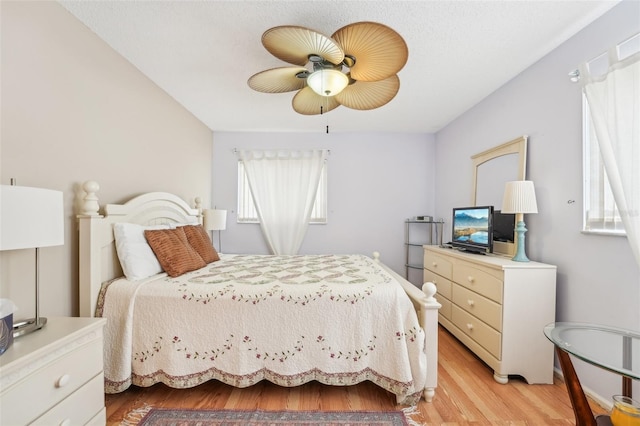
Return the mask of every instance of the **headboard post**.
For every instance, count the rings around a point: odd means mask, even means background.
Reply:
[[[94,317],[99,291],[99,285],[93,285],[101,282],[100,274],[101,252],[95,238],[97,234],[97,221],[102,219],[102,216],[92,216],[78,215],[80,236],[79,241],[79,313],[81,317]]]
[[[80,317],[93,317],[95,314],[95,309],[98,296],[97,287],[93,285],[84,285],[88,283],[100,282],[100,250],[96,248],[95,235],[97,235],[95,231],[97,221],[104,217],[98,214],[99,208],[98,198],[95,193],[100,189],[98,183],[94,181],[87,181],[83,185],[86,194],[82,201],[81,213],[77,216],[79,223],[79,311]]]
[[[99,209],[98,197],[96,196],[96,192],[100,189],[99,184],[95,181],[86,181],[82,186],[87,195],[83,199],[81,211],[81,215],[86,216],[97,216]]]

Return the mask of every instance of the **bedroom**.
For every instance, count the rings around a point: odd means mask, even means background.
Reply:
[[[344,251],[368,253],[377,249],[397,271],[402,269],[402,221],[408,216],[425,213],[448,218],[452,206],[469,203],[471,168],[453,168],[456,158],[469,156],[522,134],[529,134],[529,177],[538,187],[540,214],[528,216],[528,254],[533,259],[558,266],[557,319],[601,323],[636,329],[640,328],[640,274],[625,239],[580,234],[582,189],[581,108],[579,89],[569,83],[566,72],[638,31],[639,2],[626,0],[434,135],[362,133],[360,147],[349,134],[331,133],[277,135],[212,131],[55,3],[14,4],[2,2],[2,140],[0,166],[3,185],[15,176],[19,184],[64,190],[67,213],[65,247],[50,249],[40,265],[48,283],[41,288],[42,312],[48,316],[73,315],[77,307],[77,240],[72,207],[81,182],[92,178],[101,183],[100,198],[107,202],[120,202],[134,194],[156,190],[170,191],[190,200],[199,195],[206,207],[213,201],[230,209],[235,201],[223,197],[225,188],[235,185],[233,176],[227,177],[216,163],[219,152],[250,143],[254,138],[289,137],[292,143],[302,136],[310,147],[319,143],[332,150],[332,171],[359,179],[353,186],[366,194],[344,208],[356,190],[333,191],[334,220],[341,227],[311,228],[305,252],[332,250],[343,229],[351,229],[356,236],[340,247]],[[33,281],[33,263],[31,254],[2,254],[2,291],[28,310],[31,305],[30,285],[10,284],[13,280]],[[585,365],[576,367],[584,385],[605,398],[619,391],[619,377]],[[240,240],[252,250],[264,249],[255,227],[222,232],[222,246],[232,252]],[[355,162],[361,149],[368,148],[367,162],[355,173],[338,167],[341,161]],[[382,200],[372,196],[380,185],[390,188]],[[397,172],[411,163],[412,175]],[[163,173],[165,169],[180,170],[174,176]],[[376,232],[371,232],[368,223],[376,223]],[[379,145],[392,138],[394,145]]]

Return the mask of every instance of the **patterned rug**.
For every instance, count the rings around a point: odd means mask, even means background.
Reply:
[[[347,425],[356,426],[409,426],[407,419],[402,411],[375,412],[365,411],[343,412],[321,411],[269,411],[221,410],[171,409],[150,408],[146,414],[137,422],[124,422],[123,424],[143,426],[262,426],[343,426]]]

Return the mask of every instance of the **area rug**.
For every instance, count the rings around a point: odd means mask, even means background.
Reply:
[[[384,412],[362,411],[345,412],[327,411],[275,411],[219,410],[177,409],[148,408],[146,414],[138,421],[126,421],[122,424],[142,426],[348,426],[408,426],[409,422],[402,411],[388,411]]]

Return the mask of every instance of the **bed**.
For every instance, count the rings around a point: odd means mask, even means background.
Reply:
[[[151,246],[156,235],[174,231],[154,231],[160,229],[201,230],[201,201],[196,197],[193,207],[173,194],[157,192],[140,195],[122,204],[107,204],[101,209],[97,195],[99,184],[90,181],[83,184],[84,195],[79,202],[79,300],[81,316],[102,316],[108,319],[105,334],[105,392],[118,393],[132,385],[149,386],[161,382],[175,388],[187,388],[215,379],[236,387],[247,387],[265,379],[282,386],[296,386],[313,380],[332,385],[351,385],[368,380],[394,394],[399,404],[414,405],[421,397],[432,402],[437,384],[438,346],[438,302],[434,299],[435,285],[426,282],[422,291],[380,262],[378,252],[372,258],[361,255],[307,255],[293,256],[216,254],[219,259],[192,270],[175,272],[171,268],[132,280],[122,246],[122,229],[142,226]],[[160,260],[165,254],[155,252]]]

